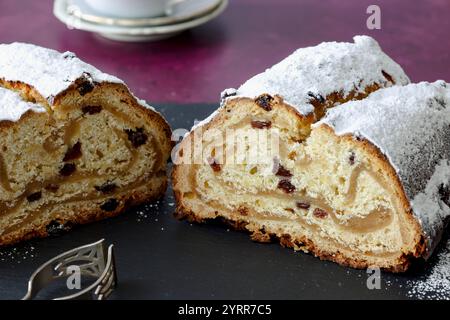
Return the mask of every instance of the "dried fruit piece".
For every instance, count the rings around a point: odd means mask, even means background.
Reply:
[[[351,152],[350,156],[349,157],[349,161],[350,165],[354,165],[355,161],[355,156],[354,152]]]
[[[271,105],[274,99],[271,95],[267,94],[262,94],[255,99],[255,103],[260,107],[267,111],[271,111],[272,109],[272,105]]]
[[[308,96],[318,102],[323,104],[325,101],[324,97],[320,94],[316,94],[310,91],[307,94]]]
[[[221,166],[217,161],[215,158],[209,157],[208,160],[208,162],[214,172],[218,172],[221,171]]]
[[[36,192],[35,192],[27,196],[27,201],[30,202],[34,202],[40,200],[42,197],[42,192],[40,191]]]
[[[310,204],[305,202],[296,202],[296,204],[297,208],[302,209],[308,209],[310,208]]]
[[[82,107],[82,110],[83,114],[87,114],[91,115],[99,113],[102,111],[102,106],[98,105],[90,105]]]
[[[78,85],[77,89],[81,96],[83,96],[92,91],[93,91],[94,87],[93,83],[92,83],[88,81],[83,81]]]
[[[252,176],[253,175],[257,173],[258,169],[256,166],[254,168],[253,166],[249,172]]]
[[[66,59],[70,60],[76,57],[76,55],[74,53],[67,51],[63,53],[62,52],[62,56],[65,60]]]
[[[81,145],[81,144],[78,140],[78,142],[74,144],[71,148],[68,149],[63,159],[64,162],[71,161],[79,158],[82,156]]]
[[[271,124],[272,125],[271,121],[270,121],[252,120],[251,123],[252,128],[261,129],[266,129],[271,128]]]
[[[130,129],[126,129],[124,130],[128,137],[128,140],[132,143],[133,147],[137,148],[142,145],[146,143],[148,139],[148,137],[144,130],[144,128],[140,127],[142,128],[137,128],[134,130]]]
[[[284,180],[280,180],[277,186],[278,188],[283,190],[286,193],[293,193],[296,189],[294,185],[288,180],[286,179],[282,179]]]
[[[119,203],[116,199],[112,198],[110,199],[109,199],[104,203],[100,206],[101,209],[108,212],[112,212],[112,211],[116,210],[119,204]]]
[[[277,169],[276,174],[277,176],[288,177],[292,177],[292,173],[287,169],[285,168],[280,164],[278,164],[278,171]]]
[[[106,182],[100,186],[95,186],[95,188],[96,190],[105,194],[111,193],[115,191],[117,189],[117,185],[115,183],[108,181]]]
[[[395,82],[391,75],[386,72],[383,70],[381,71],[383,75],[386,79],[388,81],[392,83],[393,84],[395,84]]]
[[[315,217],[320,218],[324,218],[328,216],[328,212],[327,212],[324,210],[319,208],[315,208],[317,209],[314,209],[313,214]]]
[[[93,90],[95,86],[93,80],[92,82],[92,77],[90,73],[86,72],[84,72],[81,78],[76,81],[77,87],[77,89],[80,95],[83,96],[92,91],[94,91]]]
[[[60,175],[65,176],[69,176],[74,173],[76,169],[76,165],[72,163],[67,163],[63,165],[63,167],[59,170]]]

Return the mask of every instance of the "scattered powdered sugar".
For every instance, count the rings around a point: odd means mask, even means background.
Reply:
[[[383,73],[388,73],[398,85],[409,84],[409,80],[400,66],[385,54],[375,40],[368,36],[354,36],[354,43],[325,42],[313,47],[299,49],[279,63],[262,73],[255,76],[246,82],[235,92],[229,89],[222,94],[233,93],[230,98],[242,96],[254,98],[264,93],[282,96],[285,101],[296,108],[302,114],[312,113],[315,108],[310,104],[311,96],[325,98],[331,93],[340,92],[345,95],[353,91],[363,92],[366,87],[375,83],[382,84],[388,86],[387,80]]]
[[[0,87],[0,121],[18,121],[21,117],[25,113],[30,110],[39,113],[46,112],[46,109],[40,105],[24,101],[21,96],[17,93],[13,91]]]
[[[32,86],[46,99],[56,96],[65,90],[76,80],[86,75],[95,82],[104,82],[123,83],[120,79],[102,72],[91,65],[84,62],[77,58],[73,53],[69,52],[61,53],[57,51],[37,46],[32,44],[20,43],[0,44],[0,77],[7,81],[19,81]]]
[[[15,263],[19,264],[29,259],[31,259],[37,256],[37,254],[33,245],[25,243],[18,246],[12,247],[8,247],[0,248],[0,262]]]
[[[406,194],[410,201],[414,212],[421,224],[424,232],[428,237],[428,250],[430,254],[439,239],[444,227],[444,219],[450,214],[449,203],[450,166],[448,162],[450,158],[450,89],[444,81],[438,81],[434,83],[425,82],[403,86],[398,86],[379,90],[362,101],[353,101],[329,110],[324,118],[313,126],[327,125],[333,128],[337,135],[349,134],[369,140],[385,154],[398,173]]]
[[[447,241],[446,245],[442,249],[437,255],[437,261],[431,268],[428,274],[416,280],[408,280],[407,285],[409,289],[407,295],[412,298],[421,299],[429,299],[450,300],[450,241]]]

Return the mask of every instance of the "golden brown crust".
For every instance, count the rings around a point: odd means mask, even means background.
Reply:
[[[167,179],[164,179],[157,189],[151,189],[152,182],[142,188],[131,193],[124,194],[117,198],[120,204],[114,211],[105,211],[98,207],[95,209],[74,209],[74,215],[66,211],[60,215],[59,215],[57,219],[52,219],[44,222],[38,226],[29,230],[25,229],[18,230],[17,232],[9,233],[6,236],[0,237],[0,246],[8,245],[12,245],[16,243],[34,238],[42,238],[50,236],[47,227],[50,223],[56,221],[67,230],[76,225],[86,224],[97,221],[116,216],[122,213],[132,207],[147,202],[156,200],[162,197],[165,193],[167,186]]]
[[[395,272],[402,272],[407,270],[412,260],[422,256],[426,250],[425,239],[419,223],[413,213],[397,173],[383,153],[375,146],[367,140],[360,140],[350,135],[340,137],[354,144],[365,150],[383,172],[385,172],[393,183],[393,187],[396,197],[400,200],[401,206],[407,214],[406,218],[413,227],[415,247],[408,253],[401,255],[393,265],[384,268],[384,270]],[[277,230],[271,230],[262,225],[256,226],[254,221],[250,225],[245,217],[238,211],[236,215],[232,214],[233,220],[226,221],[236,229],[250,231],[252,240],[266,242],[270,239],[278,238],[282,246],[290,247],[300,250],[312,252],[316,256],[322,259],[333,261],[342,265],[357,268],[366,268],[371,266],[369,262],[363,259],[353,259],[346,256],[341,252],[327,252],[317,247],[311,240],[304,237],[296,239],[288,239],[286,235],[277,237]],[[184,205],[188,203],[179,188],[186,184],[182,172],[189,169],[189,165],[176,164],[172,173],[172,178],[177,206],[176,211],[176,216],[181,219],[187,219],[192,222],[204,222],[211,219],[219,219],[226,220],[221,212],[204,212],[200,215],[192,211],[190,207]],[[235,98],[227,101],[216,117],[204,125],[203,130],[205,131],[211,128],[219,128],[227,119],[227,114],[238,104],[252,99],[246,98]],[[308,127],[315,119],[305,117],[294,108],[284,103],[281,97],[276,97],[276,101],[272,107],[273,112],[287,112]],[[195,131],[185,138],[180,146],[180,150],[188,144]],[[367,94],[379,88],[375,86],[370,88]],[[333,131],[329,127],[320,129]]]
[[[186,219],[190,222],[201,223],[205,223],[209,220],[219,219],[232,227],[238,231],[243,231],[249,233],[252,240],[262,243],[268,243],[278,241],[282,247],[291,248],[297,251],[300,250],[306,253],[310,253],[322,260],[326,260],[334,262],[344,266],[359,269],[365,269],[372,266],[365,260],[351,259],[339,252],[333,253],[322,250],[315,245],[312,241],[304,237],[292,239],[290,235],[286,234],[278,236],[275,230],[268,229],[267,226],[252,227],[248,222],[241,220],[236,221],[226,219],[222,217],[207,219],[203,219],[188,209],[181,205],[176,207],[176,218],[180,220]],[[397,265],[386,268],[382,268],[383,271],[394,272],[394,273],[405,272],[409,267],[412,261],[415,256],[410,256],[404,255],[399,258]]]
[[[116,199],[121,204],[113,211],[105,211],[98,207],[94,209],[81,209],[74,212],[66,212],[58,217],[58,223],[63,225],[68,224],[72,225],[83,224],[118,215],[130,207],[145,202],[154,200],[160,197],[164,194],[167,187],[167,178],[164,173],[164,178],[158,177],[154,177],[155,181],[160,180],[158,185],[152,185],[154,178],[150,179],[146,185],[148,189],[143,188],[137,189],[129,193],[125,193]],[[171,131],[170,127],[164,118],[158,113],[144,106],[138,102],[125,85],[118,83],[105,83],[97,83],[91,91],[84,95],[87,97],[92,94],[96,94],[103,90],[107,90],[111,93],[114,93],[121,101],[130,107],[130,111],[140,114],[144,122],[158,133],[156,136],[157,142],[163,156],[162,165],[165,167],[173,145],[171,138]],[[69,95],[80,97],[77,99],[82,99],[77,89],[79,83],[75,82],[66,90],[55,97],[50,103],[43,97],[32,87],[26,84],[19,82],[9,82],[0,79],[0,86],[19,92],[24,100],[35,103],[39,103],[46,107],[48,116],[52,118],[55,112],[66,112],[63,109],[64,101]],[[5,235],[0,237],[0,245],[8,245],[36,237],[43,237],[48,236],[47,225],[54,220],[46,221],[32,229],[22,229]],[[0,131],[5,131],[10,129],[14,126],[19,126],[31,117],[36,115],[34,111],[29,110],[21,116],[19,120],[15,122],[9,121],[0,121]],[[82,107],[79,103],[77,106]]]
[[[382,167],[383,172],[389,176],[389,180],[394,183],[393,187],[396,196],[400,201],[403,209],[407,214],[408,219],[411,225],[414,225],[415,233],[417,235],[415,240],[416,246],[414,252],[411,254],[415,257],[419,257],[425,255],[426,248],[425,237],[423,233],[419,222],[415,217],[408,199],[404,190],[403,186],[397,173],[386,156],[381,151],[379,148],[366,139],[360,138],[356,138],[350,134],[346,134],[339,137],[342,139],[361,146],[380,167]],[[329,131],[332,135],[334,133],[333,129],[326,125],[322,125],[321,129]]]

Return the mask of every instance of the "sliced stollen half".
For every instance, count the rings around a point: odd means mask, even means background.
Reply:
[[[395,271],[406,270],[411,256],[420,256],[424,250],[423,234],[417,219],[406,207],[407,201],[392,165],[377,147],[361,137],[337,136],[330,127],[314,125],[326,112],[337,110],[345,116],[348,106],[357,105],[363,116],[385,94],[389,105],[374,112],[386,112],[380,118],[372,117],[372,127],[384,128],[387,140],[396,129],[395,122],[403,123],[396,110],[406,110],[410,105],[397,106],[415,87],[410,87],[403,98],[401,86],[410,82],[399,65],[386,56],[372,37],[359,36],[354,38],[354,43],[323,43],[318,46],[299,50],[275,66],[249,80],[237,90],[227,90],[221,107],[207,119],[194,127],[177,148],[173,178],[178,217],[200,222],[220,217],[237,228],[251,232],[253,240],[265,242],[278,238],[283,246],[311,252],[322,258],[355,267],[377,266]],[[393,118],[388,128],[380,121],[384,116]],[[349,112],[348,125],[361,120]],[[365,98],[372,91],[378,91],[360,102],[343,102]],[[410,109],[416,111],[424,107],[422,103]],[[420,114],[412,115],[425,117],[422,109]],[[394,84],[400,85],[384,91]],[[436,94],[431,88],[430,95]]]
[[[29,44],[15,43],[0,45],[0,246],[37,236],[44,236],[67,228],[74,224],[80,224],[116,215],[129,206],[160,197],[167,187],[166,164],[172,146],[170,128],[162,116],[144,102],[135,98],[121,80],[101,72],[92,66],[83,62],[70,52],[63,53]]]

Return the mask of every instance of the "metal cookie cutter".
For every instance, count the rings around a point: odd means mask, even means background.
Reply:
[[[54,300],[84,299],[101,300],[107,299],[117,285],[117,277],[114,258],[113,245],[110,245],[107,249],[104,243],[104,239],[97,242],[79,247],[68,251],[50,260],[37,269],[31,276],[28,285],[28,292],[21,300],[30,300],[34,298],[40,290],[49,285],[52,281],[67,277],[68,273],[68,267],[78,266],[81,274],[82,275],[98,278],[96,281],[86,288],[74,294],[56,298]]]

